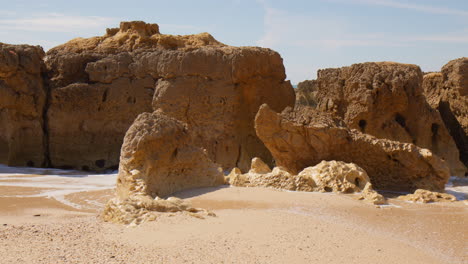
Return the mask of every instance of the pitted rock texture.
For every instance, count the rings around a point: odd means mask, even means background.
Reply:
[[[430,191],[422,189],[418,189],[412,194],[405,195],[397,197],[399,198],[397,199],[408,201],[422,203],[443,202],[453,202],[457,200],[456,197],[450,194],[435,192]]]
[[[443,67],[441,73],[432,73],[424,75],[423,82],[424,92],[428,101],[431,106],[439,111],[445,124],[456,143],[460,153],[460,158],[468,167],[468,58],[462,58],[451,61]]]
[[[419,188],[434,190],[442,190],[450,175],[449,169],[446,163],[427,149],[420,148],[410,143],[404,143],[378,138],[362,133],[355,129],[350,129],[342,125],[339,120],[309,107],[299,107],[294,111],[288,107],[280,115],[266,105],[262,105],[256,117],[255,124],[257,134],[271,152],[276,161],[276,165],[283,167],[294,175],[308,167],[316,165],[323,160],[333,160],[354,163],[366,171],[374,187],[378,189],[406,191],[413,191]]]
[[[446,160],[450,167],[452,175],[464,175],[467,169],[460,160],[457,146],[447,130],[437,110],[431,108],[426,102],[422,87],[422,72],[418,66],[391,62],[368,63],[354,64],[348,67],[320,70],[315,84],[317,91],[315,95],[317,102],[317,109],[332,113],[342,119],[348,127],[379,138],[415,144],[419,147],[429,149],[435,154]]]
[[[117,185],[117,196],[123,199],[136,195],[148,195],[152,197],[165,197],[175,192],[191,188],[215,186],[224,184],[224,176],[220,167],[210,160],[203,149],[192,144],[190,133],[185,124],[160,112],[156,111],[152,113],[144,113],[139,115],[126,134],[122,148]]]
[[[194,146],[191,142],[191,136],[186,124],[167,116],[160,111],[156,111],[152,113],[141,113],[126,133],[121,153],[119,172],[117,180],[116,197],[110,200],[105,207],[103,215],[104,220],[114,222],[128,224],[138,224],[144,221],[156,219],[158,213],[165,212],[176,212],[183,211],[192,213],[203,212],[210,214],[202,209],[195,209],[181,199],[175,198],[161,199],[175,192],[193,188],[215,186],[224,184],[224,176],[221,168],[209,159],[202,148]]]
[[[263,103],[269,103],[277,112],[294,104],[294,92],[289,82],[285,82],[285,73],[281,57],[273,50],[251,47],[233,47],[222,44],[207,33],[184,36],[161,35],[158,25],[141,22],[122,22],[120,28],[107,30],[107,35],[86,39],[78,38],[48,51],[46,63],[50,74],[51,101],[48,113],[51,163],[56,167],[70,167],[96,170],[114,167],[118,164],[119,151],[125,132],[139,113],[161,109],[170,116],[187,123],[197,144],[207,150],[209,157],[226,168],[239,167],[248,169],[248,162],[256,155],[271,161],[271,155],[255,134],[253,121],[259,106]]]
[[[234,168],[229,175],[225,177],[226,183],[236,186],[243,187],[265,187],[291,191],[322,192],[352,193],[357,192],[361,192],[361,199],[364,199],[374,204],[385,204],[385,198],[373,190],[368,176],[366,172],[355,164],[338,161],[323,161],[315,166],[306,168],[296,175],[292,174],[280,167],[276,167],[271,171],[265,163],[258,158],[253,158],[251,168],[248,173],[242,174],[239,169]],[[264,169],[259,171],[259,167]]]
[[[299,105],[303,105],[307,106],[316,107],[317,105],[317,89],[316,80],[305,80],[305,81],[298,83],[296,91],[296,104]]]
[[[118,198],[111,199],[106,205],[102,214],[102,217],[104,221],[129,225],[134,226],[149,221],[157,220],[158,215],[162,213],[175,213],[179,212],[186,213],[199,218],[203,218],[203,215],[211,216],[215,216],[215,214],[206,210],[192,207],[188,202],[175,197],[170,197],[166,199],[162,199],[157,197],[154,199],[150,196],[140,196],[132,196],[122,200]]]
[[[42,166],[46,164],[46,140],[44,134],[43,114],[46,103],[47,94],[42,75],[45,73],[45,67],[42,60],[45,54],[41,47],[37,46],[21,45],[11,45],[0,43],[0,163],[6,164],[12,166]]]

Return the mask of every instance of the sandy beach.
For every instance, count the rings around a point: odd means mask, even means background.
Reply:
[[[114,175],[101,176],[89,175],[60,175],[16,174],[6,172],[1,175],[0,186],[0,234],[2,263],[467,263],[468,219],[468,207],[466,201],[447,203],[419,204],[406,202],[391,198],[388,205],[379,207],[357,200],[357,194],[343,194],[290,192],[261,188],[222,187],[197,189],[178,193],[174,196],[189,200],[193,206],[211,210],[216,216],[193,217],[186,213],[163,213],[153,222],[148,222],[132,227],[104,222],[98,217],[104,204],[113,194]],[[66,182],[75,181],[73,189]]]

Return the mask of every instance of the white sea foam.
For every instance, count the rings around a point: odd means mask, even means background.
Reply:
[[[109,174],[90,174],[80,171],[53,169],[27,168],[11,167],[0,165],[0,186],[25,187],[29,187],[42,189],[40,193],[29,195],[4,195],[0,193],[0,197],[44,197],[53,198],[67,205],[77,208],[81,208],[81,206],[66,199],[66,196],[75,193],[90,191],[94,191],[114,189],[117,175],[116,171]]]
[[[463,178],[455,177],[451,177],[448,182],[445,189],[446,192],[453,195],[458,199],[456,200],[467,200],[468,198],[468,177]]]

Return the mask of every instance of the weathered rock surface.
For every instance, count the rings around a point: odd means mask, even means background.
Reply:
[[[200,208],[194,208],[187,201],[174,197],[170,197],[166,199],[161,199],[159,198],[153,199],[149,196],[132,196],[125,199],[113,198],[107,203],[102,214],[103,221],[130,225],[137,225],[149,221],[155,221],[160,213],[174,213],[179,212],[186,213],[199,218],[203,218],[203,214],[209,216],[214,216],[214,213],[208,211]]]
[[[294,104],[294,92],[289,82],[285,82],[285,75],[281,57],[273,50],[251,47],[238,48],[224,45],[206,33],[184,36],[176,36],[160,34],[158,25],[141,22],[122,22],[119,29],[108,29],[105,36],[86,39],[78,38],[48,51],[46,63],[50,74],[51,101],[48,113],[51,163],[55,166],[84,168],[93,170],[114,167],[118,164],[119,151],[125,132],[139,113],[160,109],[170,116],[187,123],[198,146],[206,148],[210,158],[227,168],[238,166],[244,169],[255,154],[270,161],[270,154],[255,134],[252,122],[261,103],[267,103],[280,112],[284,107]]]
[[[104,214],[106,220],[126,223],[138,221],[151,216],[146,214],[151,211],[162,212],[188,211],[193,212],[202,211],[193,208],[179,199],[166,200],[160,199],[178,191],[199,187],[217,186],[224,183],[223,169],[210,160],[204,150],[193,145],[187,125],[158,111],[151,113],[141,113],[126,133],[121,153],[119,172],[117,182],[116,197],[107,204]]]
[[[352,193],[357,192],[362,192],[361,197],[366,200],[374,204],[381,204],[385,203],[385,198],[373,190],[366,172],[355,164],[338,161],[323,161],[315,166],[306,168],[296,175],[292,174],[280,167],[275,167],[272,172],[266,164],[258,158],[253,158],[251,168],[248,173],[242,174],[239,169],[234,168],[229,175],[225,177],[226,182],[232,185],[242,187],[265,187],[291,191],[322,192]]]
[[[317,90],[316,81],[314,80],[306,80],[304,81],[299,83],[295,92],[296,92],[296,104],[301,105],[316,107],[317,103]]]
[[[468,58],[462,58],[451,61],[443,67],[441,73],[432,73],[424,75],[423,82],[424,92],[428,101],[431,106],[439,111],[445,124],[454,140],[460,152],[460,158],[465,165],[468,166]]]
[[[355,64],[348,67],[320,70],[315,84],[317,91],[314,96],[317,101],[317,109],[332,113],[343,120],[349,128],[356,129],[379,138],[415,144],[420,147],[429,149],[435,154],[448,162],[452,175],[464,175],[467,169],[460,161],[457,146],[448,132],[437,110],[432,109],[427,103],[423,94],[422,83],[422,73],[419,66],[389,62],[367,63]]]
[[[278,166],[284,167],[292,174],[296,174],[306,168],[317,164],[324,160],[328,161],[333,160],[354,163],[366,171],[374,187],[380,189],[406,191],[413,191],[420,188],[432,190],[442,190],[450,175],[449,169],[446,163],[427,149],[420,148],[410,143],[404,143],[378,138],[362,133],[355,129],[350,129],[342,125],[338,119],[308,107],[299,107],[294,111],[288,108],[279,114],[270,109],[267,105],[263,105],[256,116],[255,125],[257,134],[271,152]]]
[[[178,191],[191,188],[214,186],[224,184],[224,176],[220,167],[210,160],[203,149],[192,144],[190,133],[185,124],[160,112],[156,111],[152,113],[144,113],[139,115],[126,134],[122,148],[117,186],[117,193],[120,198],[126,198],[132,195],[148,195],[152,197],[164,197]]]
[[[430,191],[422,189],[418,189],[412,194],[405,195],[401,196],[398,197],[398,199],[407,201],[423,203],[442,202],[453,202],[457,200],[456,197],[450,194],[435,192]]]
[[[46,70],[42,60],[45,54],[41,47],[37,46],[21,45],[11,45],[0,43],[0,163],[7,164],[13,166],[42,166],[46,163],[45,156],[46,151],[43,126],[43,114],[46,101],[46,92],[42,76]]]

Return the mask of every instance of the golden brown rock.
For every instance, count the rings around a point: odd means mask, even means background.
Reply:
[[[292,175],[281,167],[276,167],[272,170],[260,159],[256,157],[252,161],[251,168],[248,173],[242,174],[238,168],[234,168],[226,178],[226,183],[234,186],[243,187],[263,187],[293,191],[314,191],[315,184],[310,176]],[[260,166],[263,169],[259,169]]]
[[[262,187],[273,188],[282,190],[311,192],[315,191],[322,192],[353,193],[362,191],[361,198],[374,204],[381,204],[385,203],[384,197],[373,190],[366,172],[355,164],[349,163],[349,164],[339,161],[324,161],[313,167],[306,168],[297,175],[292,174],[280,167],[275,167],[273,171],[264,169],[263,172],[256,172],[256,168],[261,164],[265,165],[258,157],[252,160],[251,170],[243,175],[239,169],[234,168],[226,178],[226,183],[236,186],[243,187]]]
[[[96,170],[114,167],[118,164],[119,151],[125,132],[139,113],[161,109],[168,115],[188,124],[195,143],[207,150],[209,157],[226,168],[239,167],[247,170],[251,158],[257,155],[268,161],[272,160],[270,154],[256,135],[253,126],[253,121],[259,106],[263,103],[267,103],[280,112],[284,107],[294,105],[294,92],[289,82],[285,82],[285,75],[281,57],[273,50],[251,47],[233,47],[222,44],[206,33],[186,36],[175,36],[160,34],[158,25],[141,22],[122,22],[119,29],[108,29],[106,36],[85,39],[75,39],[48,51],[46,62],[50,73],[51,103],[48,111],[51,161],[53,166],[83,168]]]
[[[460,158],[465,165],[468,166],[468,58],[461,58],[448,62],[442,69],[442,73],[432,73],[424,75],[423,82],[424,92],[429,103],[433,108],[439,111],[445,124],[454,140],[460,152]]]
[[[128,225],[137,225],[147,221],[155,221],[160,213],[166,213],[187,212],[192,214],[201,213],[210,216],[214,216],[213,213],[203,209],[198,208],[194,208],[187,202],[175,197],[170,197],[167,199],[161,199],[159,198],[153,199],[149,196],[132,196],[122,200],[118,198],[111,199],[106,205],[102,214],[103,221],[125,224]],[[199,215],[198,217],[203,217]]]
[[[175,192],[191,188],[215,186],[224,184],[224,176],[220,167],[209,159],[203,149],[192,145],[190,133],[186,125],[179,121],[165,115],[161,112],[157,111],[152,113],[141,113],[126,133],[122,148],[116,193],[117,197],[109,201],[104,212],[104,220],[113,221],[127,224],[136,221],[151,220],[156,216],[150,212],[170,212],[183,211],[196,212],[204,210],[193,208],[179,199],[173,198],[165,200],[159,197],[165,197]]]
[[[178,191],[191,188],[214,186],[224,184],[224,177],[221,168],[210,160],[203,149],[192,145],[190,134],[185,124],[160,112],[140,114],[126,134],[122,148],[117,186],[118,197],[124,199],[132,195],[148,195],[152,197],[164,197]]]
[[[399,196],[398,199],[408,201],[423,203],[442,202],[452,202],[456,201],[456,197],[450,194],[435,192],[430,191],[422,189],[418,189],[412,194],[405,195],[403,196]]]
[[[326,192],[339,192],[348,193],[359,192],[364,189],[369,180],[367,173],[361,168],[355,164],[351,163],[347,163],[340,161],[325,161],[325,160],[314,166],[306,168],[297,175],[305,177],[307,175],[314,180],[316,187],[315,191]]]
[[[305,80],[305,81],[298,83],[296,91],[296,104],[301,105],[316,107],[317,103],[317,99],[316,98],[317,94],[317,90],[316,81],[314,80]]]
[[[320,70],[315,84],[317,91],[315,95],[317,102],[317,109],[332,113],[343,120],[348,127],[379,138],[415,144],[419,147],[429,149],[448,163],[452,175],[464,175],[467,169],[460,161],[457,146],[448,132],[437,110],[432,109],[427,103],[423,94],[422,83],[422,72],[418,66],[391,62],[370,62],[368,63],[354,64],[348,67]]]
[[[42,60],[45,54],[41,47],[37,46],[21,45],[11,45],[0,43],[0,163],[7,164],[13,166],[44,166],[46,163],[46,139],[44,133],[43,112],[46,105],[46,89],[42,77],[45,71],[44,64]]]
[[[423,149],[409,143],[402,143],[384,139],[380,139],[362,133],[357,130],[342,126],[339,121],[312,108],[300,107],[294,111],[288,108],[279,114],[270,109],[267,105],[263,105],[258,112],[255,122],[257,134],[271,152],[278,166],[286,168],[290,173],[295,174],[307,167],[313,166],[324,160],[334,160],[354,163],[366,171],[373,185],[378,189],[410,191],[420,188],[435,190],[443,190],[450,175],[447,164],[427,149]]]

